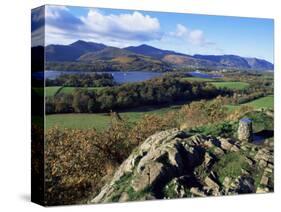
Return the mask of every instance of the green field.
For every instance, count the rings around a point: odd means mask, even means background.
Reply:
[[[227,88],[233,90],[243,90],[249,87],[249,83],[244,82],[232,81],[220,81],[223,79],[212,79],[208,78],[192,77],[185,77],[184,80],[193,81],[208,82],[214,85],[215,87],[220,88]]]
[[[86,129],[91,128],[95,128],[99,130],[103,129],[109,126],[110,122],[110,117],[108,113],[97,113],[95,114],[61,114],[47,115],[46,118],[46,125],[47,129],[56,126],[60,128]],[[144,115],[149,114],[162,115],[169,111],[175,110],[179,107],[177,106],[170,106],[172,107],[159,108],[157,109],[149,107],[144,107],[134,111],[120,112],[119,115],[123,118],[127,119],[131,122],[133,122],[137,121],[143,117]]]
[[[268,95],[270,96],[263,97],[252,101],[248,103],[245,104],[251,106],[252,106],[258,109],[261,108],[269,108],[273,109],[274,105],[274,99],[273,95]]]
[[[47,115],[46,118],[46,127],[47,129],[53,127],[65,128],[80,129],[96,128],[98,130],[105,128],[109,126],[110,117],[108,115],[102,114],[56,114],[54,115]]]
[[[213,85],[218,88],[227,88],[233,90],[243,90],[249,87],[249,83],[243,82],[235,82],[231,81],[229,82],[212,82]]]
[[[248,105],[254,107],[255,109],[266,108],[273,109],[274,105],[274,99],[273,95],[269,95],[269,96],[264,97],[248,102],[244,104],[238,105],[227,105],[228,110],[231,111],[232,111],[238,108],[242,105]]]
[[[49,86],[51,87],[47,87],[45,88],[46,94],[46,96],[54,96],[61,87],[62,86]],[[58,92],[61,93],[69,94],[71,93],[77,88],[75,87],[64,87]],[[100,90],[106,88],[104,87],[89,87],[87,88],[81,88],[79,89],[95,90]]]
[[[217,80],[215,79],[205,78],[195,77],[186,77],[182,78],[182,79],[190,81],[197,81],[212,82]]]
[[[45,89],[45,93],[47,97],[52,96],[54,96],[58,91],[61,87],[62,86],[54,86],[50,87],[46,87]]]
[[[75,87],[64,87],[60,92],[60,93],[64,93],[68,94],[71,93],[76,89],[78,88]],[[104,87],[88,87],[86,88],[80,88],[78,89],[91,90],[97,90],[95,91],[100,90],[106,88]]]

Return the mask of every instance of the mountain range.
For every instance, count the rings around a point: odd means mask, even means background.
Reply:
[[[235,55],[201,55],[197,54],[193,55],[189,55],[169,50],[164,50],[147,45],[144,44],[139,46],[131,46],[124,48],[120,48],[109,46],[100,43],[88,42],[79,40],[69,45],[50,45],[46,46],[46,61],[50,63],[54,62],[58,63],[63,62],[70,62],[96,64],[103,64],[114,69],[127,70],[149,70],[183,68],[225,69],[237,69],[250,70],[265,71],[274,69],[274,65],[266,60],[255,58],[248,58]]]

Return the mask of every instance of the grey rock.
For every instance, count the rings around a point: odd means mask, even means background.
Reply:
[[[227,177],[225,177],[223,182],[223,186],[227,189],[229,189],[231,186],[232,181],[231,178]]]
[[[273,169],[268,167],[266,167],[264,171],[268,173],[272,173],[273,171]]]
[[[251,142],[252,141],[253,133],[252,124],[252,120],[248,118],[244,118],[239,121],[238,134],[238,139],[241,141]]]
[[[251,158],[247,157],[245,157],[245,161],[251,166],[255,163],[254,162]]]
[[[260,159],[259,166],[259,167],[264,168],[267,166],[267,162],[266,161],[262,159],[261,161]]]
[[[233,146],[233,144],[230,139],[220,138],[219,140],[221,144],[221,148],[224,150],[229,151]]]
[[[269,191],[270,190],[266,187],[258,187],[256,191],[256,193],[268,193]]]
[[[206,154],[205,152],[204,161],[204,166],[207,168],[209,168],[212,164],[214,162],[214,158],[207,152]]]
[[[219,189],[220,187],[214,180],[209,177],[206,177],[204,181],[205,184],[209,187],[215,189]]]
[[[262,176],[260,183],[261,185],[266,186],[268,185],[269,179],[268,177],[264,176]]]
[[[205,197],[206,195],[204,191],[198,190],[200,189],[196,187],[192,187],[190,190],[190,191],[193,195],[201,197]]]

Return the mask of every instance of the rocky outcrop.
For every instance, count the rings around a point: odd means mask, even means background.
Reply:
[[[261,192],[265,190],[271,191],[273,189],[269,186],[271,177],[266,173],[272,173],[273,169],[273,164],[271,151],[265,148],[257,148],[248,143],[245,143],[229,139],[198,135],[190,135],[186,132],[175,129],[172,129],[154,134],[148,138],[137,148],[132,153],[121,165],[112,178],[101,190],[97,196],[89,201],[91,203],[138,200],[173,198],[200,196],[213,196],[234,194],[241,193],[250,193]],[[241,154],[244,162],[250,166],[249,170],[241,169],[241,173],[237,176],[219,176],[213,169],[217,162],[230,153]],[[257,190],[254,175],[258,169],[254,169],[255,166],[262,167],[265,173],[259,183],[262,187]]]

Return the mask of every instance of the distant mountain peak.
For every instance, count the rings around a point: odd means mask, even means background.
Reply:
[[[168,50],[163,50],[146,44],[142,44],[138,46],[130,46],[123,49],[125,49],[138,54],[141,54],[152,57],[159,59],[160,59],[169,54],[172,54],[183,55],[183,54]]]
[[[82,40],[78,40],[74,42],[69,45],[83,44],[88,43],[88,42]]]
[[[94,52],[102,50],[102,49],[106,48],[106,45],[92,42],[87,42],[82,40],[78,40],[73,43],[69,45],[50,45],[46,47],[46,53],[47,61],[74,61],[76,60],[82,55],[89,52]]]
[[[142,44],[138,46],[131,46],[124,48],[122,48],[107,46],[101,43],[89,42],[81,40],[78,40],[69,45],[50,45],[46,47],[46,53],[47,61],[70,61],[89,60],[93,61],[103,59],[108,60],[115,59],[114,64],[121,60],[120,57],[123,57],[121,62],[128,61],[132,61],[132,58],[142,58],[144,61],[144,56],[149,57],[161,63],[163,62],[171,67],[186,67],[199,68],[232,69],[255,70],[265,71],[274,69],[274,65],[266,60],[253,57],[243,57],[231,54],[217,55],[208,55],[196,54],[192,56],[185,54],[169,50],[165,50],[154,47],[147,44]],[[124,57],[128,57],[125,61]]]
[[[99,43],[93,42],[89,42],[81,40],[77,40],[77,41],[69,45],[70,46],[80,46],[81,48],[81,46],[85,47],[83,46],[90,47],[94,47],[92,46],[101,47],[106,47],[106,45]]]
[[[155,49],[157,49],[162,50],[160,49],[146,44],[142,44],[136,47],[150,48]]]

